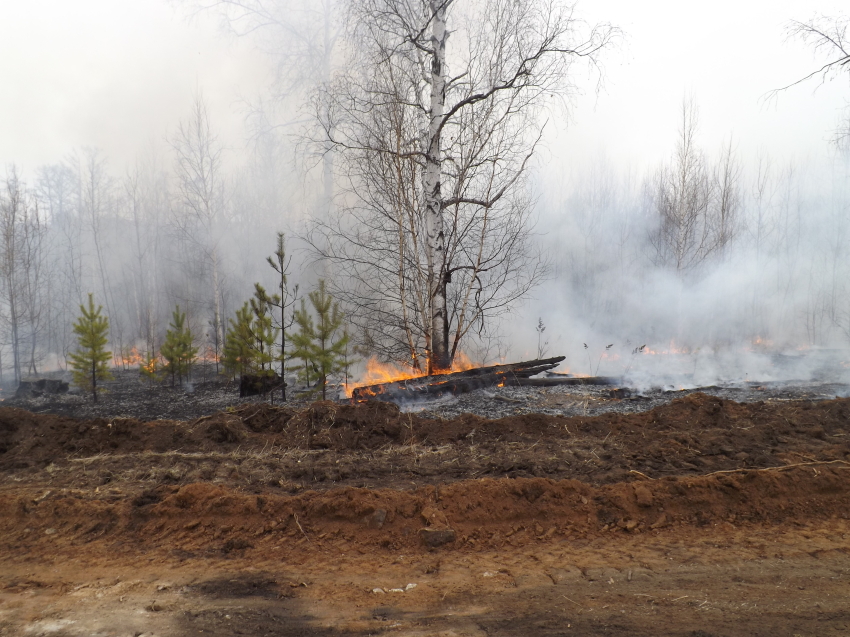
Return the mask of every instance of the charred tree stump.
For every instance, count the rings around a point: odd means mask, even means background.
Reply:
[[[69,390],[69,384],[61,380],[51,379],[40,379],[32,381],[21,381],[16,391],[15,398],[25,398],[38,397],[44,395],[49,395],[67,393]]]
[[[280,376],[276,374],[257,375],[245,374],[240,379],[239,393],[240,397],[245,397],[268,394],[272,391],[279,389],[285,385],[284,381]]]
[[[352,401],[377,400],[391,402],[398,402],[415,399],[419,397],[440,395],[448,393],[456,394],[469,392],[483,387],[494,386],[517,385],[535,375],[554,368],[564,360],[564,356],[545,359],[540,359],[516,363],[475,368],[459,372],[426,376],[359,387],[352,390]]]

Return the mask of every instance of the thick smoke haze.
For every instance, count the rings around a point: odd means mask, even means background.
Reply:
[[[269,75],[267,60],[248,43],[222,35],[213,16],[198,15],[190,21],[187,14],[160,0],[126,3],[95,0],[71,3],[54,0],[36,0],[23,3],[3,3],[0,24],[0,64],[4,85],[0,98],[0,161],[4,166],[14,163],[25,170],[28,176],[39,166],[60,160],[74,149],[85,146],[101,148],[118,174],[152,145],[161,150],[165,136],[188,111],[194,94],[203,91],[225,145],[240,151],[246,147],[245,101],[260,92]]]
[[[850,330],[850,262],[847,251],[850,238],[850,162],[845,154],[818,162],[778,165],[755,161],[746,166],[762,173],[741,172],[739,220],[731,242],[693,269],[683,272],[657,266],[655,248],[648,239],[655,224],[645,182],[634,182],[602,160],[574,173],[564,195],[548,202],[561,218],[546,217],[539,226],[553,256],[554,275],[529,303],[524,320],[533,351],[535,318],[543,318],[551,342],[550,351],[566,352],[571,370],[581,374],[626,375],[637,386],[661,377],[687,374],[696,385],[747,379],[755,380],[808,379],[826,371],[834,378],[846,379]],[[644,353],[634,350],[646,344]]]
[[[549,261],[550,277],[508,313],[493,319],[487,337],[469,342],[467,355],[482,362],[564,354],[571,373],[622,376],[637,387],[828,377],[846,381],[850,327],[850,154],[830,141],[846,114],[850,83],[847,73],[822,84],[817,78],[772,96],[770,92],[805,76],[829,58],[785,34],[789,20],[841,14],[840,2],[720,2],[698,7],[679,2],[636,3],[606,0],[578,4],[575,13],[589,23],[607,21],[623,29],[624,39],[604,54],[602,68],[579,77],[566,103],[550,110],[528,183],[536,217],[535,239]],[[292,281],[307,290],[325,270],[296,238],[307,220],[346,200],[331,184],[332,157],[318,155],[303,142],[310,117],[311,86],[327,78],[343,53],[330,48],[341,30],[343,3],[264,2],[294,20],[284,30],[258,28],[195,2],[38,1],[6,4],[0,11],[0,160],[5,167],[0,202],[15,202],[22,220],[13,259],[0,268],[0,368],[5,379],[67,366],[79,304],[92,292],[111,319],[111,349],[131,357],[158,350],[175,304],[185,309],[205,355],[216,356],[226,321],[252,295],[254,281],[273,289],[275,277],[264,258],[275,250],[275,232],[287,232]],[[700,225],[703,244],[686,264],[672,265],[660,215],[665,170],[675,172],[683,107],[692,107],[694,155],[704,167],[706,215]],[[201,188],[192,176],[200,166],[207,177]]]

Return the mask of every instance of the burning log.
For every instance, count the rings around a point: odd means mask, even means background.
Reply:
[[[564,356],[516,363],[475,368],[459,372],[439,374],[358,387],[352,391],[352,400],[359,401],[371,399],[392,402],[411,400],[417,397],[439,395],[449,393],[465,393],[482,387],[493,386],[516,385],[534,375],[553,369],[564,360]]]

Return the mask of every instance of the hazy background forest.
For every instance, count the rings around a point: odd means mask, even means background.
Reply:
[[[850,342],[850,159],[844,131],[850,82],[847,70],[772,94],[834,58],[833,53],[788,35],[789,21],[813,19],[811,3],[753,3],[734,18],[688,13],[662,3],[638,9],[609,1],[575,8],[583,20],[616,24],[623,35],[604,52],[600,66],[578,71],[564,99],[546,107],[544,132],[522,188],[531,210],[531,237],[547,275],[517,302],[489,313],[484,329],[471,331],[462,349],[473,361],[488,362],[564,354],[573,373],[614,373],[647,366],[634,350],[685,353],[692,369],[699,360],[705,378],[769,375],[763,353],[846,348]],[[74,10],[47,1],[12,9],[0,29],[6,47],[20,46],[24,56],[2,51],[10,88],[0,100],[2,181],[0,210],[0,382],[65,367],[76,342],[71,327],[90,291],[109,317],[112,352],[135,365],[160,347],[175,305],[184,309],[202,355],[212,359],[219,351],[227,321],[252,294],[255,281],[273,290],[277,276],[264,259],[275,251],[275,232],[286,232],[291,281],[307,292],[322,277],[340,280],[334,265],[318,261],[305,240],[312,222],[344,209],[351,195],[339,177],[340,161],[311,141],[315,90],[344,64],[344,3],[272,0],[249,2],[150,2],[125,15],[101,2]],[[688,193],[687,232],[670,234],[673,203],[683,188]],[[87,30],[67,42],[65,32],[97,15],[90,28],[112,34],[85,44]],[[722,51],[705,51],[710,34],[717,23],[725,24]],[[88,71],[88,82],[73,85],[75,63]],[[122,42],[119,35],[134,22],[142,35]],[[60,72],[63,46],[71,52],[67,75]],[[835,6],[824,5],[823,15],[841,16]],[[38,40],[24,45],[20,31]],[[99,58],[116,57],[113,68]]]

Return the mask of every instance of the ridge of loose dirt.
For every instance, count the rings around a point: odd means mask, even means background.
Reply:
[[[354,406],[322,401],[301,409],[251,404],[191,421],[141,421],[125,418],[83,420],[31,413],[15,408],[0,408],[0,472],[15,472],[39,483],[69,487],[103,486],[113,481],[180,484],[207,481],[243,487],[256,492],[349,486],[388,486],[404,488],[482,477],[542,477],[580,480],[594,485],[636,480],[636,471],[653,478],[677,475],[696,475],[719,470],[772,467],[801,462],[850,459],[850,398],[813,403],[805,401],[738,403],[696,392],[644,413],[573,417],[526,415],[490,420],[467,414],[451,420],[435,420],[401,412],[394,404],[374,402]]]
[[[365,547],[407,552],[427,550],[420,533],[423,528],[454,529],[456,538],[446,544],[459,549],[516,547],[530,542],[594,538],[609,531],[637,533],[674,526],[706,527],[722,524],[781,524],[789,520],[850,519],[849,477],[850,463],[841,461],[767,470],[756,470],[594,487],[574,480],[525,479],[473,480],[409,491],[345,488],[294,495],[255,495],[203,483],[157,488],[127,499],[115,493],[96,494],[68,491],[42,493],[22,490],[0,492],[0,547],[17,553],[49,548],[54,555],[96,542],[111,550],[139,551],[164,550],[198,554],[222,554],[280,544],[283,552],[345,551]]]

